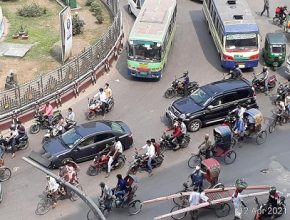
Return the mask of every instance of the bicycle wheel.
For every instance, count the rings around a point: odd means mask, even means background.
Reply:
[[[182,213],[170,216],[174,219],[177,220],[179,220],[185,218],[187,214],[187,212],[183,212],[185,213]],[[175,206],[171,209],[170,213],[177,211],[184,208],[184,207],[177,205]]]
[[[236,159],[236,155],[235,151],[231,150],[227,152],[224,156],[224,160],[225,164],[229,165],[227,164],[232,164],[235,160]]]
[[[191,168],[195,168],[196,166],[201,164],[201,157],[198,155],[193,155],[189,158],[188,162],[188,166]]]
[[[262,130],[264,131],[260,131],[257,136],[256,139],[256,143],[259,145],[263,144],[264,143],[265,143],[267,136],[267,135],[266,131]]]
[[[101,219],[100,216],[95,216],[95,214],[93,213],[91,209],[90,209],[87,214],[87,220],[97,220]],[[109,213],[109,211],[107,209],[103,210],[101,208],[101,211],[105,217],[107,217]]]
[[[274,132],[277,124],[277,122],[275,119],[269,126],[268,130],[269,132],[270,133]]]
[[[138,214],[141,210],[142,206],[142,204],[140,200],[135,200],[131,202],[128,204],[129,209],[128,210],[128,211],[130,215],[134,215]]]
[[[49,198],[42,198],[39,202],[35,211],[35,214],[38,215],[43,215],[47,213],[52,207],[52,200]]]
[[[11,174],[12,174],[10,169],[6,167],[4,168],[0,168],[0,182],[3,182],[8,180],[9,178],[10,180]]]
[[[230,205],[227,203],[222,203],[224,204],[219,204],[215,205],[215,215],[219,218],[225,217],[229,215],[230,211]]]
[[[173,199],[174,204],[175,204],[179,206],[185,206],[188,202],[188,200],[189,196],[183,196],[174,198]],[[181,193],[184,193],[184,191],[179,191],[175,194]]]
[[[71,194],[70,199],[71,201],[75,201],[79,199],[79,197],[74,191],[70,191]],[[77,188],[81,191],[83,191],[83,189],[81,185],[79,184],[77,184],[76,187]]]

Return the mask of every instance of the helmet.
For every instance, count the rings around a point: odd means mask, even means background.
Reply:
[[[103,188],[105,187],[105,183],[103,182],[102,182],[98,185]]]
[[[16,127],[13,123],[10,127],[10,130],[14,130],[12,131],[16,130]]]
[[[276,187],[272,186],[269,191],[270,194],[272,195],[276,193]]]
[[[263,71],[267,71],[267,67],[265,65],[263,68]]]

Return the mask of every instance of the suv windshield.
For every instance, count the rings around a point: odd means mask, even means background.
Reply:
[[[190,96],[194,101],[196,103],[201,106],[204,106],[210,98],[211,98],[209,94],[205,92],[202,88],[200,88],[198,89],[191,94]]]
[[[64,143],[65,144],[69,146],[72,145],[78,140],[82,138],[82,136],[78,134],[76,130],[74,129],[72,129],[70,130],[65,133],[61,135],[61,138]]]
[[[155,61],[160,61],[161,59],[161,46],[159,43],[148,41],[134,41],[132,42],[130,41],[128,54],[129,58],[134,59],[150,60]]]

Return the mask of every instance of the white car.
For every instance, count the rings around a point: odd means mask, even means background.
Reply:
[[[128,0],[128,11],[129,13],[135,15],[133,16],[137,17],[141,9],[142,5],[143,5],[145,0]]]

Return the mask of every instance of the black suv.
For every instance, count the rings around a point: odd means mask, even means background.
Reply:
[[[230,79],[214,82],[210,84],[204,85],[187,97],[179,99],[173,102],[171,106],[166,110],[166,116],[172,121],[179,117],[183,118],[187,126],[188,130],[194,132],[199,130],[203,126],[214,123],[223,121],[230,111],[236,108],[238,104],[246,104],[250,108],[258,108],[255,97],[255,93],[253,88],[250,82],[243,78],[241,79]]]

